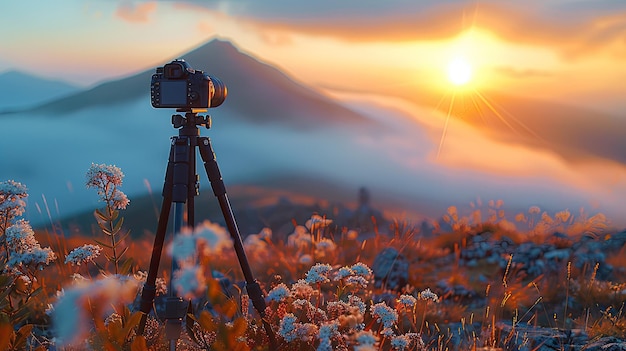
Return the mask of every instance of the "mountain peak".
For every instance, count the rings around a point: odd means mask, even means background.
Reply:
[[[226,39],[216,37],[188,52],[184,54],[182,54],[180,58],[185,59],[193,68],[205,71],[206,70],[210,70],[211,66],[215,66],[214,61],[221,61],[221,59],[231,60],[235,60],[239,57],[248,55],[241,52],[237,46],[230,41]],[[208,65],[199,65],[204,62],[210,63]]]
[[[233,44],[230,40],[221,38],[220,37],[216,37],[211,40],[202,46],[208,46],[212,48],[219,48],[225,50],[234,50],[239,51],[239,50],[236,45]]]
[[[176,59],[183,59],[193,68],[220,79],[228,88],[228,101],[219,111],[229,112],[254,123],[277,123],[285,125],[310,126],[319,125],[321,120],[330,123],[343,123],[360,124],[368,120],[317,91],[293,79],[278,69],[240,50],[231,41],[220,38],[214,38],[186,54],[177,55]],[[39,107],[39,108],[57,113],[66,113],[93,106],[119,104],[140,99],[149,100],[149,85],[154,69],[150,69],[136,75],[104,83],[89,90]]]

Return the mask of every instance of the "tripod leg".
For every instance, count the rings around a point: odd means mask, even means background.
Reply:
[[[156,292],[156,281],[172,203],[176,204],[176,215],[174,221],[176,233],[183,227],[183,213],[182,209],[189,195],[189,175],[192,170],[190,166],[190,155],[193,150],[189,137],[173,137],[167,166],[163,192],[163,198],[161,212],[159,218],[147,279],[142,292],[140,308],[142,314],[138,328],[138,334],[143,335],[148,315],[153,305]],[[176,331],[180,331],[178,320],[184,316],[184,312],[173,313],[182,309],[176,306],[182,306],[182,301],[174,296],[174,286],[170,284],[170,295],[166,304],[166,323],[173,326],[169,335],[177,339]],[[172,274],[175,270],[173,264]],[[195,166],[193,172],[195,178]]]
[[[217,197],[220,207],[228,229],[231,236],[238,259],[246,281],[246,286],[249,296],[252,301],[253,305],[262,318],[264,326],[270,342],[271,349],[274,350],[276,345],[276,341],[271,327],[265,318],[265,313],[266,305],[263,293],[258,282],[254,279],[243,245],[242,239],[233,214],[231,206],[226,193],[226,189],[213,151],[210,143],[210,139],[206,137],[198,137],[198,145],[201,157],[215,196]]]
[[[174,165],[173,161],[174,145],[172,144],[168,161],[163,191],[163,197],[159,219],[153,247],[149,269],[147,279],[142,291],[140,309],[142,314],[138,328],[137,335],[143,335],[148,315],[153,305],[156,292],[156,279],[158,272],[169,217],[171,208],[172,200],[173,177]]]

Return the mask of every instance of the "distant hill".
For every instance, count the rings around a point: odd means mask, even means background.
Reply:
[[[351,110],[337,103],[332,99],[309,87],[297,82],[279,70],[242,52],[229,41],[214,39],[209,42],[188,53],[175,57],[185,59],[192,67],[217,77],[225,83],[228,89],[228,96],[225,103],[219,107],[220,113],[229,112],[229,115],[256,123],[278,123],[288,125],[307,126],[322,125],[326,123],[364,123],[369,121]],[[148,107],[151,76],[154,72],[154,68],[126,78],[107,82],[90,89],[36,107],[35,109],[58,114],[64,114],[98,106],[110,106],[140,99],[145,100]],[[166,59],[162,65],[172,61]]]
[[[28,73],[12,70],[0,74],[0,111],[6,111],[22,109],[60,98],[80,90],[82,88],[60,80],[54,80],[43,78]]]

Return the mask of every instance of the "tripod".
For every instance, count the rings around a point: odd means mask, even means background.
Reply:
[[[179,232],[184,223],[184,206],[187,205],[186,223],[191,226],[195,224],[194,211],[194,197],[199,194],[199,178],[196,172],[196,148],[198,148],[214,193],[217,198],[229,232],[233,242],[235,251],[245,279],[247,292],[254,307],[262,318],[264,327],[269,339],[271,349],[275,349],[276,341],[271,327],[265,318],[265,300],[259,284],[254,278],[245,253],[241,237],[226,193],[226,189],[208,137],[201,137],[198,126],[210,127],[211,121],[209,116],[199,116],[191,110],[180,109],[176,112],[186,112],[184,117],[178,114],[172,116],[172,125],[179,130],[179,136],[172,139],[162,195],[163,199],[147,278],[141,297],[140,310],[142,314],[137,333],[143,335],[148,315],[151,311],[156,293],[156,280],[172,203],[175,209],[174,218],[174,233]],[[165,313],[165,334],[170,343],[170,350],[174,350],[181,331],[183,317],[192,310],[190,303],[174,295],[173,287],[170,282],[169,295],[166,300]],[[175,267],[175,259],[172,268],[172,274]]]

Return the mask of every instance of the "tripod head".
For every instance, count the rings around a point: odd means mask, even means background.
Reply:
[[[183,109],[177,109],[177,112],[185,112],[185,115],[177,114],[172,115],[172,123],[175,129],[179,129],[184,127],[191,128],[197,128],[197,126],[203,126],[207,129],[211,129],[211,118],[209,115],[203,116],[198,115],[197,113],[191,110]],[[197,135],[196,133],[192,135]]]

